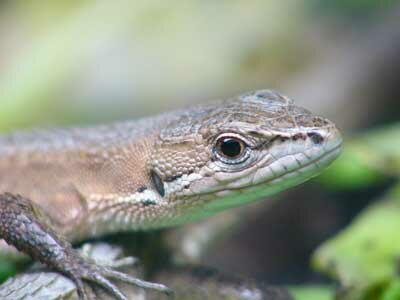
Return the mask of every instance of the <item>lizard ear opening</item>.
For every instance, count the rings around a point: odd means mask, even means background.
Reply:
[[[164,197],[165,193],[164,185],[162,180],[158,174],[153,170],[152,170],[150,174],[150,175],[153,185],[157,191],[160,195],[162,197]]]

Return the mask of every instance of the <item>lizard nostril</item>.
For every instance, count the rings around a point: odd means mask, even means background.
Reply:
[[[313,143],[317,145],[322,143],[324,141],[324,137],[320,134],[316,132],[310,132],[307,134],[309,138],[310,138]]]

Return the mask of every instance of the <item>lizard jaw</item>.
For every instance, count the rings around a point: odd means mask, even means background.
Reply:
[[[227,209],[237,207],[247,203],[263,199],[268,196],[275,194],[281,191],[300,184],[317,175],[337,157],[341,151],[341,145],[339,144],[329,151],[324,153],[321,157],[315,159],[292,171],[273,178],[270,180],[262,182],[242,188],[234,188],[197,195],[195,201],[199,204],[181,215],[166,221],[164,226],[173,226],[186,223],[203,220],[217,213]]]

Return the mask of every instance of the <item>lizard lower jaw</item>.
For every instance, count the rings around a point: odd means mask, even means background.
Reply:
[[[258,180],[257,178],[253,178],[252,182],[249,183],[245,186],[237,186],[233,185],[228,189],[215,193],[216,196],[225,196],[231,193],[238,192],[242,193],[248,191],[248,188],[256,188],[260,186],[264,186],[268,189],[268,186],[272,186],[278,184],[283,181],[296,176],[302,177],[302,173],[310,175],[302,181],[312,177],[316,176],[333,161],[336,159],[341,152],[341,145],[339,145],[315,159],[310,160],[303,164],[300,163],[297,168],[293,168],[287,171],[281,171],[280,174],[278,172],[271,176],[265,177],[267,176],[258,176],[265,179],[263,180]],[[268,171],[272,170],[268,167],[264,167],[260,171]]]
[[[210,215],[229,208],[240,206],[247,203],[265,199],[265,197],[275,194],[281,191],[300,184],[317,175],[333,161],[337,158],[341,151],[341,142],[339,142],[330,149],[317,158],[310,160],[296,168],[288,172],[284,172],[279,175],[273,176],[263,181],[253,184],[249,184],[243,187],[235,187],[229,188],[213,193],[212,200],[205,204],[203,208],[204,210],[209,212]]]

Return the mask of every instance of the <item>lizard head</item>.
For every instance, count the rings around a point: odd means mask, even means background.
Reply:
[[[167,220],[173,223],[180,223],[202,218],[227,208],[237,206],[260,199],[301,183],[316,175],[333,161],[340,153],[342,140],[339,132],[333,123],[326,119],[315,115],[305,109],[295,105],[290,99],[268,89],[245,94],[233,99],[183,111],[167,122],[161,131],[151,155],[149,170],[153,185],[160,195],[173,210],[174,220]]]

